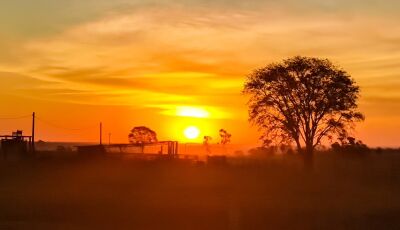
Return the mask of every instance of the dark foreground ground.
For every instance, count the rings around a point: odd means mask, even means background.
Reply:
[[[317,156],[315,170],[312,174],[303,172],[300,160],[295,156],[254,161],[234,160],[227,166],[216,166],[198,165],[181,162],[145,162],[110,159],[45,159],[10,163],[0,162],[0,229],[400,229],[400,154],[382,154],[359,158],[352,158],[329,155]]]

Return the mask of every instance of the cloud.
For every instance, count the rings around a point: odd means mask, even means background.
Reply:
[[[147,104],[158,105],[159,110],[165,110],[165,105],[173,109],[175,105],[203,105],[214,106],[234,114],[237,108],[243,108],[245,103],[240,92],[245,77],[250,71],[267,63],[298,54],[330,58],[349,71],[361,84],[365,84],[365,95],[375,96],[377,92],[369,88],[367,82],[374,76],[389,76],[398,71],[400,52],[400,47],[397,42],[400,38],[400,30],[395,19],[375,16],[355,14],[341,9],[345,2],[322,4],[309,0],[305,3],[314,6],[309,13],[298,11],[300,5],[288,0],[285,4],[275,4],[271,1],[264,3],[258,2],[256,11],[254,6],[240,6],[244,3],[234,2],[232,7],[217,7],[227,5],[225,1],[214,2],[214,7],[203,7],[211,2],[203,1],[189,6],[185,3],[150,5],[135,5],[124,11],[118,11],[65,28],[63,32],[49,36],[32,39],[23,43],[17,50],[19,62],[2,64],[3,69],[25,75],[44,82],[54,82],[53,86],[41,93],[33,93],[34,89],[24,93],[67,102],[95,104],[119,104],[143,107]],[[361,3],[354,1],[349,4],[350,8]],[[340,14],[327,13],[327,9],[334,10]]]

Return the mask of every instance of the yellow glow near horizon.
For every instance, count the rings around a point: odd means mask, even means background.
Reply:
[[[184,134],[186,138],[191,139],[195,139],[199,136],[200,132],[198,128],[194,126],[189,126],[191,127],[187,127],[184,131]]]
[[[149,105],[148,107],[158,108],[162,109],[161,114],[175,117],[188,118],[197,118],[204,119],[208,118],[215,119],[223,119],[232,118],[232,116],[229,111],[222,109],[224,108],[213,106],[208,106],[186,105],[168,105],[157,104],[153,105]]]
[[[203,118],[207,118],[210,116],[209,112],[202,108],[192,107],[187,106],[183,106],[181,107],[177,107],[176,115],[178,116],[187,117]]]

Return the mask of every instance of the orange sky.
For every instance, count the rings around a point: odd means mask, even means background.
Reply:
[[[248,125],[246,99],[241,93],[245,76],[254,69],[275,61],[295,55],[304,55],[328,58],[348,71],[356,80],[361,87],[360,110],[366,114],[366,121],[358,126],[355,134],[371,146],[399,146],[400,114],[400,28],[399,3],[391,0],[377,1],[331,1],[323,3],[311,0],[302,1],[256,1],[246,4],[241,1],[176,1],[173,5],[167,1],[135,1],[131,0],[99,1],[16,0],[6,1],[0,10],[0,76],[0,133],[8,133],[17,128],[29,130],[29,119],[5,120],[1,118],[26,115],[35,110],[39,119],[37,126],[39,139],[57,141],[97,141],[98,123],[103,122],[105,135],[110,132],[113,142],[126,142],[129,129],[134,126],[145,125],[157,131],[160,139],[177,139],[184,142],[183,130],[188,126],[198,126],[201,132],[200,136],[209,135],[218,140],[218,130],[223,127],[233,134],[233,143],[257,144],[257,129]]]

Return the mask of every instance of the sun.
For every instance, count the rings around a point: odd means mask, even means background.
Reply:
[[[191,139],[195,139],[199,136],[200,132],[198,128],[193,126],[189,126],[191,127],[188,127],[184,130],[184,134],[186,138]]]

